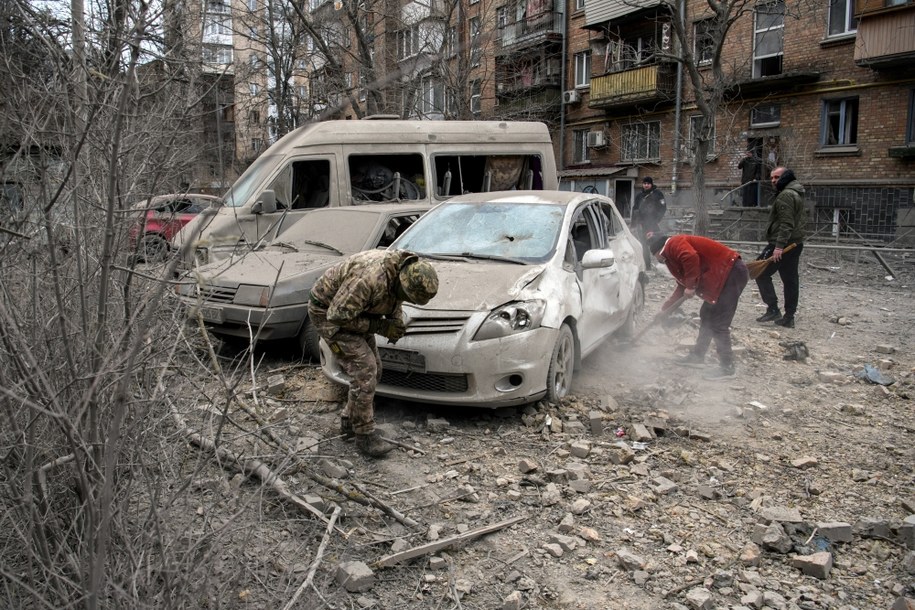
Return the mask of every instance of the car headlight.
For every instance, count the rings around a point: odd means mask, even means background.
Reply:
[[[492,310],[475,334],[474,340],[483,340],[503,337],[535,329],[540,327],[546,306],[546,301],[537,299],[533,300],[509,303]]]
[[[270,296],[270,287],[257,285],[240,285],[234,297],[234,304],[262,307],[268,307]]]

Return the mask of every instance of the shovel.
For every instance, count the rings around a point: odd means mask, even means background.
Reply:
[[[669,309],[659,311],[645,327],[644,327],[630,339],[627,343],[628,346],[634,345],[646,332],[668,317],[681,306],[683,302],[687,299],[686,295],[682,295]]]

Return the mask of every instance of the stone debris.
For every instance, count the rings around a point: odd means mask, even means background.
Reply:
[[[792,467],[803,470],[817,466],[819,462],[816,457],[805,456],[791,460]]]
[[[522,591],[514,590],[503,599],[502,610],[521,610],[522,606]]]
[[[832,542],[836,542],[847,543],[852,542],[852,528],[851,524],[840,522],[821,522],[816,524],[816,529],[819,535]]]
[[[616,557],[621,567],[625,570],[630,572],[636,570],[641,569],[646,565],[646,561],[641,557],[626,549],[623,549],[616,551]]]
[[[828,577],[833,565],[833,559],[831,553],[825,551],[807,555],[802,555],[794,557],[791,562],[793,566],[800,569],[806,575],[815,577],[822,580]]]
[[[350,592],[364,592],[369,590],[374,586],[376,579],[374,572],[364,563],[360,561],[352,561],[339,564],[337,569],[336,578],[337,583]]]

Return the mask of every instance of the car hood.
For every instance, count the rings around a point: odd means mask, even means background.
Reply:
[[[206,282],[228,285],[271,285],[275,281],[280,282],[325,269],[342,260],[342,256],[331,254],[305,253],[297,253],[282,249],[267,249],[259,251],[250,252],[242,256],[235,256],[200,267],[200,274]]]
[[[439,289],[436,296],[427,307],[444,309],[468,311],[486,311],[510,301],[518,299],[522,290],[540,277],[544,273],[545,265],[530,266],[487,261],[457,262],[431,260],[439,278]]]

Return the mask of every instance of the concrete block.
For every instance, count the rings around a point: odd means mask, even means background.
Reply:
[[[597,436],[602,436],[604,428],[602,414],[600,411],[593,410],[588,413],[589,423],[592,435]]]
[[[915,599],[908,598],[904,597],[898,597],[890,608],[890,610],[915,610]]]
[[[337,566],[336,582],[350,592],[363,592],[369,590],[374,586],[376,579],[373,571],[364,563],[360,561],[343,562]]]
[[[838,542],[847,543],[852,541],[852,528],[851,524],[840,522],[823,522],[815,524],[819,534],[831,542]]]
[[[571,444],[569,449],[572,455],[579,458],[584,458],[588,456],[591,450],[591,444],[586,441],[576,441]]]
[[[641,423],[633,423],[630,428],[629,433],[630,438],[634,441],[641,442],[647,442],[656,437],[649,431],[648,427]]]
[[[792,559],[792,565],[797,568],[801,569],[804,574],[823,580],[827,578],[833,565],[833,561],[831,553],[824,551],[810,555],[798,556]]]

